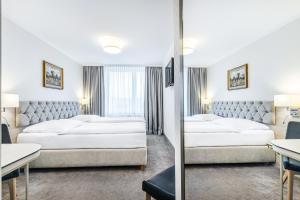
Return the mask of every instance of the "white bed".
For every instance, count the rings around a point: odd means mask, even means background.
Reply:
[[[26,128],[18,136],[17,143],[36,143],[41,145],[42,149],[40,158],[33,162],[31,166],[36,168],[75,167],[105,166],[130,166],[134,165],[145,166],[147,162],[147,142],[144,119],[138,118],[112,118],[83,115],[79,115],[69,119],[52,120],[39,123]]]
[[[185,164],[201,164],[224,163],[240,163],[263,162],[275,162],[275,153],[267,146],[274,138],[274,132],[269,127],[264,124],[245,119],[225,118],[210,114],[206,115],[198,115],[185,118],[185,122],[184,126],[185,130]]]

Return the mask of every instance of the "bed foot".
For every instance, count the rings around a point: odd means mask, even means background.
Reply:
[[[141,171],[144,171],[146,167],[145,165],[140,165],[142,166],[139,166]]]

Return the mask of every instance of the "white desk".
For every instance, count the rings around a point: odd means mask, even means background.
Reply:
[[[26,199],[28,199],[28,195],[29,175],[29,163],[39,157],[40,153],[40,150],[41,146],[37,144],[2,144],[1,149],[1,160],[2,176],[4,176],[15,170],[25,166],[24,173],[25,171],[26,181],[26,194],[25,192]]]
[[[280,194],[281,200],[283,200],[283,159],[282,161],[283,156],[284,156],[300,161],[300,139],[287,139],[289,140],[283,139],[279,139],[277,140],[273,140],[272,142],[272,146],[273,150],[279,154],[280,154]]]

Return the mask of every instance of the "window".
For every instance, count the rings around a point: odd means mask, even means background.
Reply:
[[[105,116],[144,116],[144,81],[145,77],[144,72],[145,68],[140,66],[106,66],[104,67],[105,105]]]

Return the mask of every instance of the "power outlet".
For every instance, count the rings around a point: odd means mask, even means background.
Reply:
[[[300,117],[299,114],[299,109],[292,108],[294,109],[290,109],[290,116],[294,118],[299,118]]]

